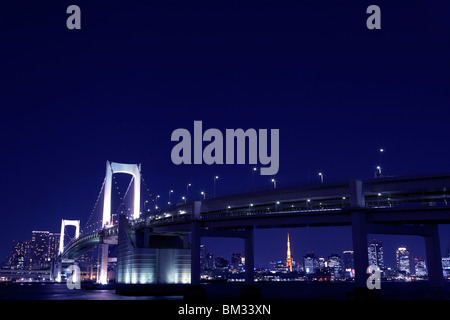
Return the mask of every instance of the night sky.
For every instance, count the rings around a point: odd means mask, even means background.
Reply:
[[[0,181],[0,262],[10,253],[12,241],[30,239],[32,229],[59,232],[61,219],[81,219],[81,225],[89,217],[104,178],[106,160],[142,164],[142,173],[153,195],[161,194],[161,202],[166,202],[170,188],[175,191],[173,197],[179,200],[185,193],[187,183],[191,183],[190,198],[200,199],[200,190],[212,195],[214,175],[218,175],[216,195],[249,191],[251,187],[251,165],[173,165],[170,156],[172,147],[171,132],[184,127],[193,133],[193,120],[202,120],[204,129],[280,129],[280,168],[276,177],[278,186],[301,184],[318,179],[317,172],[322,171],[327,181],[372,178],[379,161],[379,147],[385,148],[382,160],[384,175],[397,175],[450,172],[450,18],[450,4],[447,0],[345,1],[139,1],[29,1],[3,0],[0,5],[0,163],[3,169]],[[258,230],[255,234],[256,264],[264,265],[268,260],[285,259],[286,235],[290,231],[294,260],[313,250],[320,256],[351,249],[350,228],[288,229]],[[392,265],[395,248],[404,243],[423,256],[423,241],[414,237],[378,237],[386,242],[387,263]],[[233,240],[228,248],[221,242],[205,239],[209,249],[228,258],[231,252],[242,250],[242,244]],[[368,30],[366,8],[373,3],[381,7],[381,30]],[[75,3],[81,8],[81,30],[68,30],[66,8]],[[450,247],[449,228],[444,226],[441,230],[442,252],[448,254]],[[256,175],[254,183],[257,188],[271,188],[271,177]]]

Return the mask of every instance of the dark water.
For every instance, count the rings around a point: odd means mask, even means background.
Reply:
[[[81,289],[68,289],[66,284],[45,283],[8,283],[4,283],[0,285],[0,300],[181,300],[182,296],[167,296],[163,297],[141,296],[125,296],[116,294],[114,290],[89,290],[82,286]]]
[[[157,301],[164,300],[168,301],[183,300],[183,296],[132,296],[116,294],[114,290],[89,290],[84,286],[80,289],[68,289],[65,284],[41,283],[26,283],[20,284],[14,283],[0,283],[0,300],[117,300],[152,300]],[[257,287],[262,298],[266,299],[289,300],[351,300],[355,298],[353,292],[353,284],[349,283],[277,283],[259,283]],[[450,283],[447,282],[445,287],[437,291],[428,287],[426,282],[420,283],[381,283],[381,289],[376,291],[377,297],[382,300],[420,300],[424,299],[439,300],[450,300]],[[244,284],[224,283],[220,284],[207,284],[203,286],[207,299],[220,300],[239,299],[244,289]]]

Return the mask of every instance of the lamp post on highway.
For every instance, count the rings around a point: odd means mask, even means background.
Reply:
[[[216,180],[220,178],[217,176],[215,176],[213,180],[214,184],[213,198],[215,198],[216,190]]]
[[[271,179],[272,184],[273,182],[274,189],[276,189],[276,180],[275,179]]]
[[[318,174],[320,178],[321,183],[323,183],[323,181],[324,177],[322,172],[319,172]]]
[[[385,151],[384,148],[380,148],[379,151],[379,165],[377,167],[377,176],[380,177],[382,176],[381,170],[382,166],[382,155],[384,152]]]
[[[168,194],[168,203],[170,206],[171,202],[171,194],[175,191],[171,190],[170,190]]]
[[[377,177],[381,177],[382,176],[381,167],[382,166],[377,166],[376,169],[377,169],[376,174]]]
[[[203,196],[203,200],[205,200],[206,194],[204,191],[201,191],[201,195]]]
[[[252,179],[251,183],[252,181],[251,187],[251,191],[254,191],[254,175],[257,170],[256,166],[255,168],[254,166],[251,171],[252,173]]]
[[[191,183],[188,183],[186,187],[186,198],[190,197],[189,196],[189,187],[191,187]]]

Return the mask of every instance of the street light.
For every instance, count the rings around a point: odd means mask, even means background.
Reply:
[[[271,179],[271,181],[274,185],[274,190],[276,187],[276,180],[275,179]]]
[[[381,166],[377,166],[376,168],[377,170],[377,174],[376,172],[377,177],[381,177],[382,173],[381,170]]]
[[[383,147],[382,149],[381,147],[379,150],[379,167],[381,168],[382,166],[382,154],[384,151]],[[380,171],[380,177],[381,175],[381,170]]]
[[[201,191],[201,195],[203,195],[203,199],[205,200],[206,193],[203,191]]]
[[[169,199],[168,203],[170,206],[171,202],[171,193],[175,192],[172,190],[169,191],[169,195],[168,199]]]
[[[188,183],[186,187],[186,197],[189,197],[188,191],[189,193],[189,187],[191,187],[191,183]]]
[[[324,173],[320,172],[318,174],[320,177],[321,183],[323,183],[323,174]]]
[[[184,200],[185,205],[186,203],[186,197],[184,196],[183,195],[182,200]]]
[[[214,187],[213,198],[215,198],[216,190],[216,180],[220,178],[217,176],[215,176],[213,180],[214,180]]]
[[[254,175],[257,170],[257,168],[255,167],[253,167],[251,173],[252,171],[252,180],[251,191],[254,191]]]

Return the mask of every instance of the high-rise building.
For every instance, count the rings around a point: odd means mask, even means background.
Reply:
[[[207,252],[206,255],[206,268],[210,270],[214,269],[214,254],[211,252]]]
[[[48,258],[51,259],[56,258],[56,257],[58,254],[60,238],[60,233],[49,233],[48,248]]]
[[[303,260],[304,262],[304,269],[306,274],[312,274],[316,273],[319,269],[319,261],[315,254],[311,252],[304,256]]]
[[[292,260],[291,256],[290,243],[289,234],[288,232],[287,241],[287,252],[286,267],[288,268],[289,272],[292,272]]]
[[[329,272],[332,280],[338,280],[343,278],[343,265],[341,257],[337,254],[331,254],[328,258],[327,263]]]
[[[442,262],[443,276],[447,278],[450,278],[450,254],[449,257],[446,257],[442,258]]]
[[[245,260],[243,255],[241,254],[243,253],[232,253],[231,256],[231,269],[238,271],[244,270],[243,269],[245,264]]]
[[[399,247],[396,252],[396,266],[398,271],[404,273],[407,275],[411,274],[410,269],[411,271],[410,264],[410,254],[409,249],[408,251],[406,247]]]
[[[207,254],[206,249],[206,245],[202,244],[200,246],[200,267],[201,271],[203,271],[207,270],[207,261],[206,256]]]
[[[48,268],[50,265],[50,260],[57,256],[59,247],[60,233],[51,233],[47,231],[32,231],[32,236],[31,240],[19,241],[13,241],[13,248],[11,256],[8,258],[7,265],[11,268],[29,269],[34,268]]]
[[[276,262],[275,267],[275,271],[279,273],[285,273],[289,272],[289,269],[287,267],[285,262],[281,260],[280,260]]]
[[[428,275],[426,264],[424,259],[420,257],[414,257],[414,271],[416,276],[419,277],[424,277]]]
[[[214,259],[214,269],[217,269],[224,270],[229,268],[229,261],[226,259],[222,257],[217,257],[215,258]]]
[[[49,253],[49,249],[48,245],[49,241],[49,231],[32,231],[31,247],[31,251],[32,267],[39,268],[44,268],[49,266],[48,257]]]
[[[10,268],[17,269],[23,269],[29,267],[30,263],[30,242],[28,241],[17,241],[13,240],[13,246],[11,255],[8,259],[7,264]]]
[[[371,265],[375,265],[379,267],[381,271],[385,269],[384,262],[384,256],[382,242],[378,240],[374,239],[372,239],[369,244],[368,249],[368,254],[369,266]]]
[[[348,251],[343,251],[343,259],[342,257],[343,262],[343,266],[347,277],[349,277],[353,278],[354,276],[354,268],[353,251],[347,250]]]
[[[325,269],[327,266],[327,262],[324,257],[320,257],[317,259],[318,263],[318,269],[321,270],[325,270]]]

